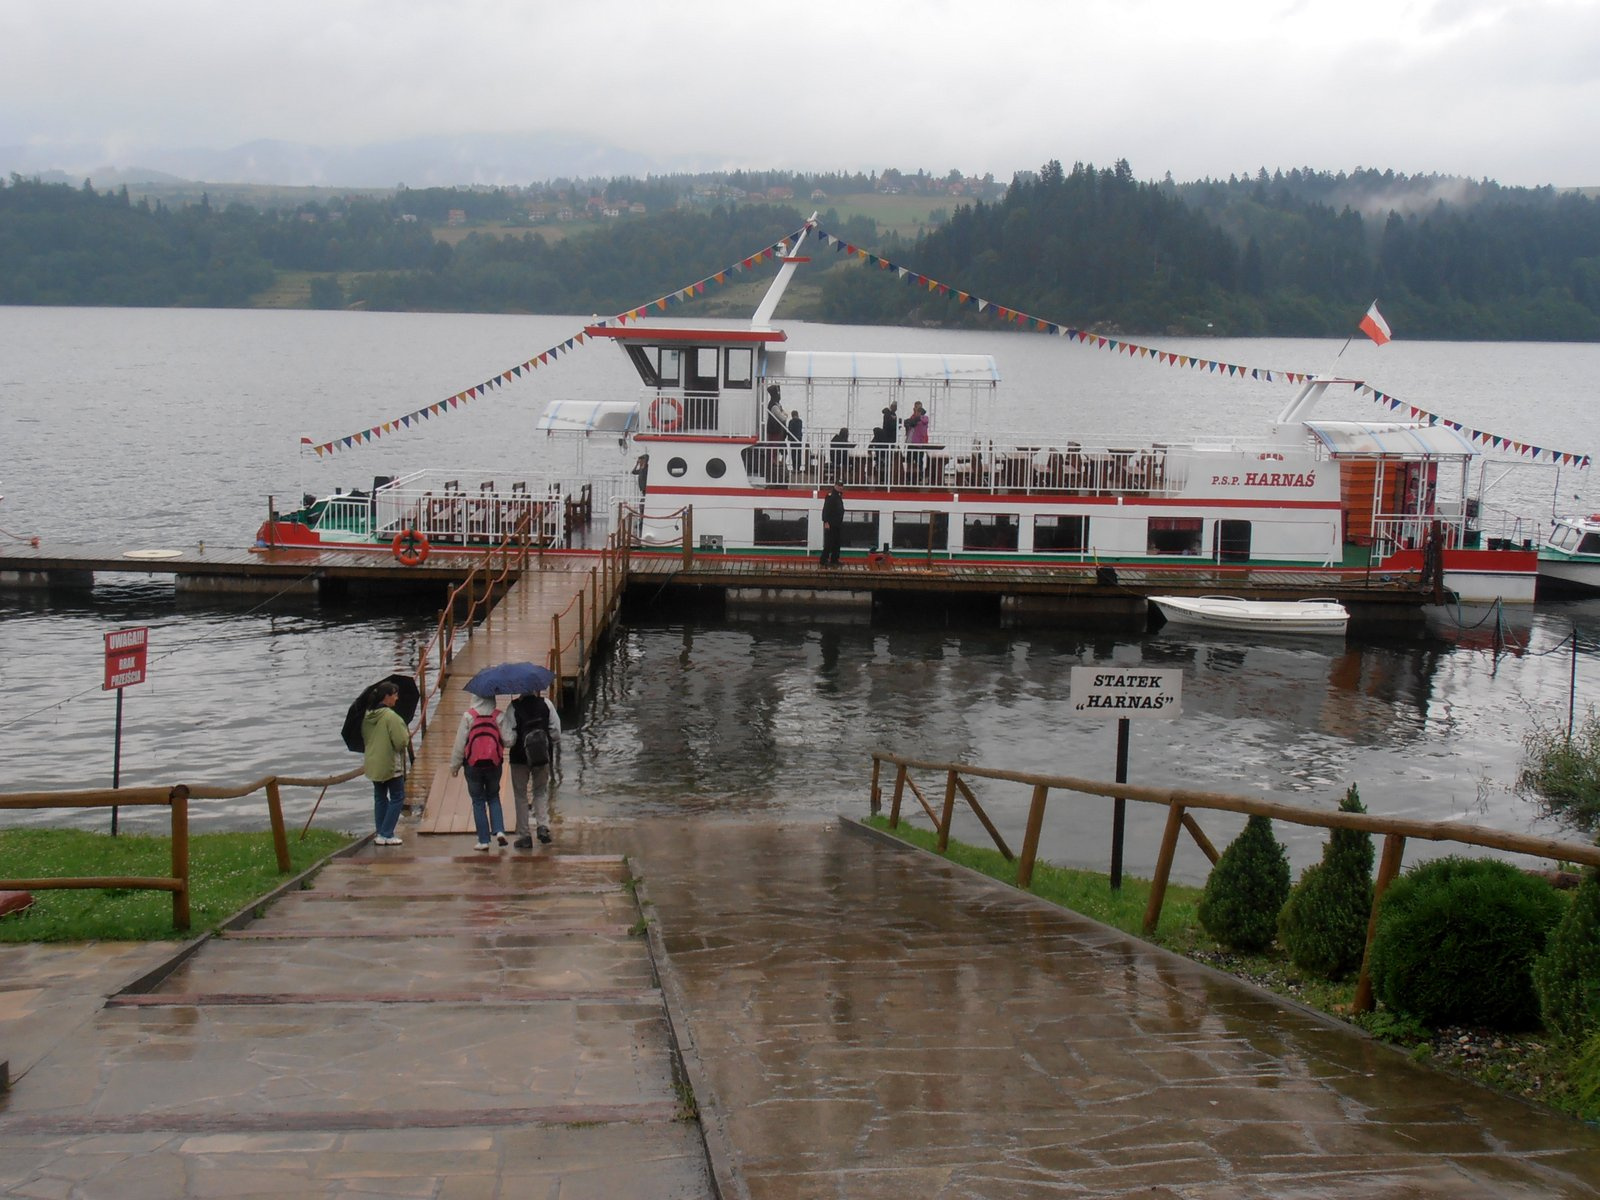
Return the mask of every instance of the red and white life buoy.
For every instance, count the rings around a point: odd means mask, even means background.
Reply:
[[[678,430],[682,424],[683,410],[681,402],[675,396],[658,396],[653,402],[649,411],[650,420],[653,427],[660,431],[669,433]]]
[[[391,547],[395,558],[404,566],[418,566],[425,562],[430,552],[431,547],[425,535],[416,529],[404,529],[394,539]]]

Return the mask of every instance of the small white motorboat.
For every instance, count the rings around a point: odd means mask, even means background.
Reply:
[[[1167,623],[1185,627],[1246,631],[1341,635],[1345,633],[1349,618],[1348,610],[1339,602],[1328,599],[1289,601],[1256,600],[1225,596],[1180,596],[1152,595],[1147,599],[1159,608]]]

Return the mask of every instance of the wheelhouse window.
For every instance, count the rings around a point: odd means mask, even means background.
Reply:
[[[970,550],[1005,550],[1014,551],[1018,549],[1019,523],[1016,514],[988,513],[968,513],[963,520],[963,548]]]
[[[1578,548],[1578,553],[1587,554],[1600,554],[1600,533],[1589,532],[1585,534]]]
[[[724,386],[733,389],[748,389],[753,386],[754,368],[754,350],[748,347],[732,347],[725,350],[724,375]]]
[[[841,529],[841,544],[842,548],[865,549],[875,549],[878,544],[878,533],[879,513],[873,510],[852,510],[846,509]]]
[[[707,392],[719,391],[718,353],[715,347],[693,347],[688,352],[686,365],[685,390]]]
[[[891,542],[893,549],[911,551],[942,550],[948,548],[948,514],[940,512],[894,512],[892,519]]]
[[[1083,551],[1088,545],[1089,517],[1080,515],[1041,515],[1034,518],[1034,550],[1039,551]]]
[[[1147,553],[1154,555],[1202,555],[1203,519],[1196,517],[1175,518],[1149,518],[1147,528]]]
[[[680,381],[681,351],[675,347],[658,347],[657,352],[657,387],[676,387]]]
[[[756,546],[793,548],[802,549],[808,545],[808,512],[803,509],[758,509],[754,513],[754,542]]]

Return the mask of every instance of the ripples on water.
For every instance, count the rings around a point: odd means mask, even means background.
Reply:
[[[1353,780],[1371,811],[1542,829],[1510,791],[1530,721],[1566,719],[1567,657],[1490,653],[1482,640],[1330,644],[1270,638],[1097,638],[1070,631],[999,630],[925,611],[854,623],[796,611],[768,619],[690,620],[648,611],[631,615],[570,738],[557,810],[596,819],[635,812],[864,813],[872,748],[1107,779],[1114,771],[1115,727],[1068,715],[1069,667],[1100,662],[1184,668],[1184,716],[1133,724],[1131,779],[1248,792],[1332,805]],[[554,450],[530,425],[548,399],[633,397],[637,384],[611,347],[591,347],[426,427],[322,460],[297,454],[299,435],[332,438],[445,397],[573,335],[580,318],[0,308],[0,426],[7,431],[0,527],[62,543],[91,538],[124,547],[245,544],[265,509],[265,497],[369,484],[372,475],[438,465],[528,472]],[[124,783],[245,782],[272,772],[332,773],[356,764],[336,736],[348,700],[365,684],[411,663],[434,614],[411,606],[343,608],[301,599],[225,604],[176,599],[170,583],[111,576],[88,597],[51,601],[0,595],[0,790],[110,784],[115,697],[100,691],[103,632],[130,624],[151,626],[151,681],[126,691]],[[1281,385],[1218,380],[1019,334],[794,325],[794,344],[818,348],[955,349],[999,356],[1006,429],[1075,428],[1086,437],[1256,434],[1293,392]],[[1473,425],[1560,446],[1584,437],[1598,347],[1396,343],[1354,347],[1342,362],[1394,395]],[[1110,820],[1103,800],[1055,798],[1045,826],[1044,853],[1061,862],[1104,868]],[[1165,349],[1302,371],[1330,364],[1338,343],[1194,340]],[[1600,634],[1600,607],[1544,604],[1517,619],[1536,650],[1553,648],[1576,622],[1591,645]],[[360,781],[329,793],[318,822],[362,831],[370,825],[370,792]],[[1027,789],[980,782],[976,790],[1013,842],[1020,842]],[[264,801],[198,804],[196,828],[264,826]],[[1128,868],[1147,871],[1159,836],[1160,814],[1130,805]],[[1385,419],[1371,402],[1348,395],[1320,415],[1335,419]],[[1596,510],[1591,473],[1563,476],[1570,508]],[[1319,856],[1321,837],[1281,829],[1298,866]],[[1579,711],[1594,697],[1600,673],[1588,657],[1578,664]],[[1188,879],[1204,874],[1199,853],[1184,845],[1177,870]],[[301,791],[286,797],[297,826],[317,797]],[[1202,822],[1219,844],[1237,827],[1218,815]],[[104,813],[21,818],[105,824]],[[1439,849],[1411,845],[1408,862]],[[967,818],[961,836],[986,839]]]

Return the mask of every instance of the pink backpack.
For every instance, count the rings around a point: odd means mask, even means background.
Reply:
[[[467,736],[463,760],[468,767],[501,767],[505,755],[498,720],[500,714],[496,711],[489,713],[475,713]]]

